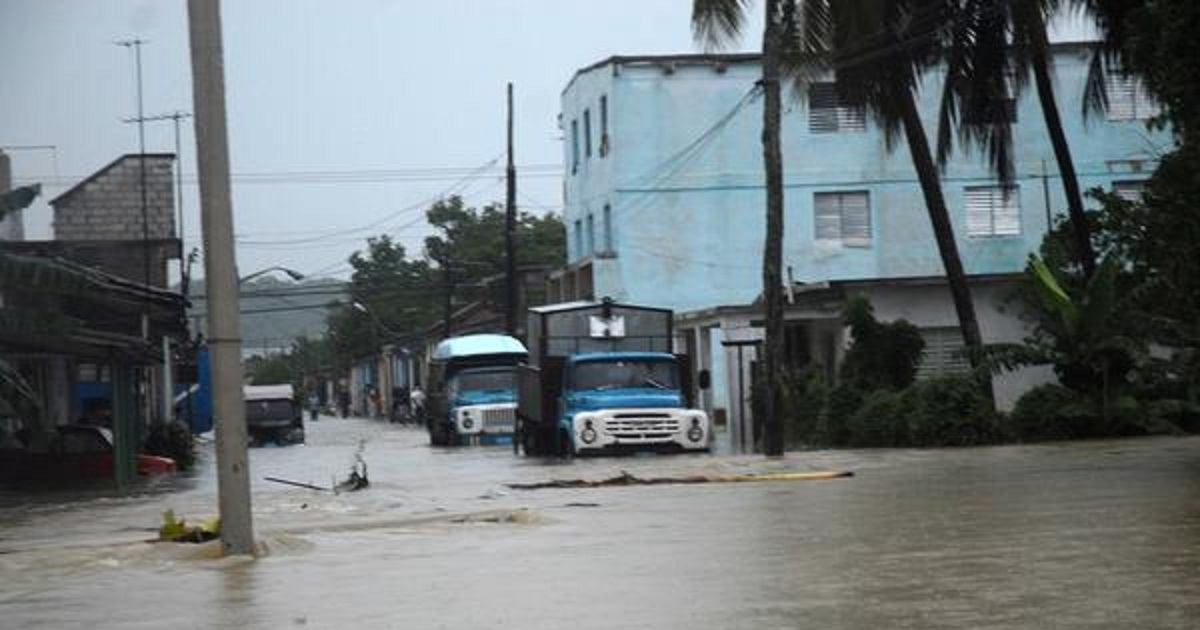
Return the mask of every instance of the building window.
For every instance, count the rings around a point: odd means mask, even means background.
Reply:
[[[834,241],[848,247],[869,247],[871,243],[871,228],[869,194],[865,191],[814,193],[814,216],[815,238],[819,241]]]
[[[611,254],[614,250],[613,235],[612,213],[610,205],[606,204],[603,209],[603,216],[602,216],[604,232],[604,251]]]
[[[585,158],[590,158],[592,154],[592,142],[591,121],[590,110],[585,109],[583,113],[584,154]]]
[[[571,122],[571,141],[572,163],[572,174],[577,173],[579,162],[579,137],[578,120],[574,119]]]
[[[1021,222],[1019,198],[1019,188],[1015,186],[981,186],[965,188],[967,234],[972,237],[1012,236],[1021,234]]]
[[[595,233],[594,218],[593,214],[589,213],[586,218],[586,243],[587,247],[585,251],[590,254],[595,253]]]
[[[832,82],[812,83],[809,90],[809,133],[865,132],[865,111],[861,108],[850,107],[844,104],[837,92],[836,84]]]
[[[953,374],[961,374],[970,371],[970,364],[963,352],[964,344],[961,330],[956,327],[938,327],[936,328],[924,328],[920,331],[925,343],[917,375],[918,379],[924,379]]]
[[[1124,181],[1114,181],[1112,185],[1113,193],[1125,200],[1131,202],[1141,202],[1143,198],[1147,184],[1146,180],[1128,180]]]
[[[583,256],[583,244],[582,221],[577,219],[574,223],[575,233],[574,243],[575,253],[575,258],[579,258]]]
[[[608,154],[609,150],[608,121],[608,101],[606,95],[601,95],[599,100],[600,116],[600,141],[598,151],[599,156],[602,158]]]
[[[1105,74],[1105,93],[1107,100],[1107,118],[1111,121],[1121,121],[1144,120],[1158,115],[1160,111],[1158,104],[1153,99],[1141,78],[1135,75],[1124,73],[1117,69],[1109,69]]]

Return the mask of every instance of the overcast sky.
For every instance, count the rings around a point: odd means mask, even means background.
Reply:
[[[561,207],[559,93],[576,69],[613,54],[695,52],[689,29],[690,0],[494,0],[418,2],[407,0],[226,0],[223,4],[226,76],[239,266],[244,273],[279,263],[306,273],[345,274],[344,260],[370,234],[386,231],[401,238],[415,254],[427,229],[420,217],[428,200],[458,185],[472,204],[503,200],[503,182],[495,176],[461,183],[462,174],[503,154],[504,85],[515,82],[517,159],[531,177],[521,180],[519,204],[538,213]],[[181,0],[0,0],[0,145],[54,145],[57,151],[12,150],[17,183],[45,182],[44,199],[26,214],[27,238],[51,238],[50,210],[44,202],[122,154],[137,151],[136,127],[120,121],[137,113],[132,53],[112,42],[137,36],[150,41],[142,48],[146,115],[192,110],[185,2]],[[185,183],[187,249],[199,244],[198,201],[194,185]],[[170,122],[147,124],[147,151],[174,151]],[[196,173],[190,119],[182,131],[184,178]],[[346,232],[384,219],[377,230]]]

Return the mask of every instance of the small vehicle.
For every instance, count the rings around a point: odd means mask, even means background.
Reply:
[[[301,406],[296,401],[293,387],[289,384],[274,384],[270,385],[248,385],[244,387],[247,429],[252,444],[258,446],[270,443],[281,445],[304,443],[305,433]]]
[[[473,334],[446,339],[436,347],[430,369],[427,422],[431,444],[440,446],[454,445],[510,443],[514,429],[516,406],[516,366],[527,359],[527,351],[523,344],[511,337],[497,334]]]
[[[48,452],[31,452],[24,450],[7,450],[0,457],[0,478],[15,481],[51,481],[112,478],[114,474],[114,443],[112,431],[105,427],[90,425],[65,425],[56,427],[57,432],[50,442]],[[143,476],[175,473],[178,467],[174,459],[141,453],[137,455],[136,473]]]
[[[689,357],[671,353],[673,312],[664,309],[618,304],[606,299],[600,302],[580,302],[543,306],[529,310],[528,339],[531,349],[530,362],[519,369],[518,437],[526,455],[556,454],[561,456],[630,450],[676,451],[708,451],[712,436],[708,415],[692,405],[694,397]],[[709,375],[704,371],[698,377],[700,389],[707,387]]]

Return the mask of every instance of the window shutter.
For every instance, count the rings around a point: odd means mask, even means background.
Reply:
[[[1131,181],[1119,181],[1113,183],[1113,192],[1124,200],[1132,202],[1140,202],[1143,197],[1146,185],[1144,180],[1135,180]]]
[[[868,192],[854,192],[841,194],[841,238],[844,245],[854,247],[866,247],[870,246],[871,234],[869,202]]]
[[[993,196],[994,204],[993,209],[993,235],[1000,236],[1020,235],[1021,231],[1021,223],[1019,199],[1019,189],[1015,187],[1007,187],[1005,188],[997,188]]]
[[[837,193],[815,193],[814,198],[814,231],[816,240],[839,240],[841,231],[840,205]]]
[[[966,210],[966,219],[968,236],[986,236],[992,234],[992,220],[991,213],[992,195],[990,187],[970,187],[965,190]]]
[[[834,83],[823,82],[821,83],[811,83],[809,90],[809,132],[814,133],[836,133],[839,127],[838,112],[838,101]]]
[[[917,374],[918,379],[925,379],[943,375],[967,373],[970,368],[969,363],[962,353],[964,346],[961,331],[957,328],[947,327],[921,329],[921,334],[925,342],[925,346]]]

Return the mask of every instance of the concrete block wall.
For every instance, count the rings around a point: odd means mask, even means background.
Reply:
[[[140,240],[144,237],[143,228],[141,176],[140,156],[133,154],[123,156],[74,188],[51,202],[54,208],[53,226],[56,239],[66,241]],[[174,156],[169,154],[148,154],[144,157],[146,172],[146,222],[149,239],[170,239],[175,235],[173,168]]]

